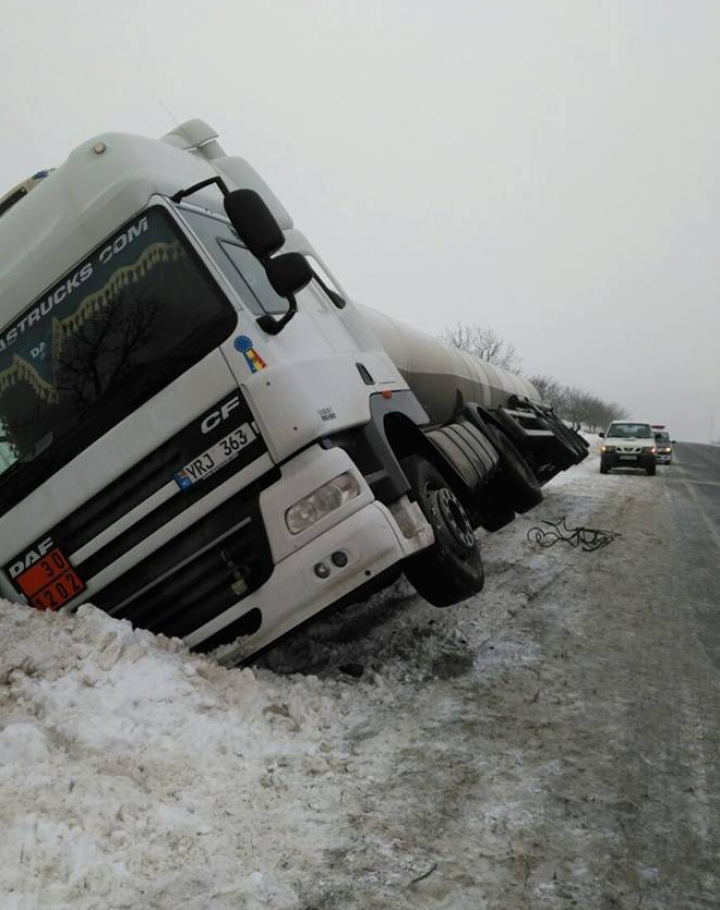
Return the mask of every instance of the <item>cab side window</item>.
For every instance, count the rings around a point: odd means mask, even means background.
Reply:
[[[244,247],[230,225],[218,218],[185,208],[181,207],[182,214],[196,233],[205,248],[248,309],[253,315],[258,316],[268,313],[273,315],[284,314],[288,307],[288,302],[276,294],[269,282],[262,266],[254,256]]]

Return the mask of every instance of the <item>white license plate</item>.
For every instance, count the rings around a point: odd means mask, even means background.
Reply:
[[[214,445],[199,455],[175,473],[174,478],[181,489],[187,489],[211,475],[238,456],[240,452],[258,438],[250,425],[246,423],[233,431]]]

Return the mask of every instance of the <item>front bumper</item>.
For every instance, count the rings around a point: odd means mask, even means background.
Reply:
[[[259,589],[187,636],[184,640],[192,647],[200,645],[254,609],[261,611],[261,625],[255,633],[240,638],[221,655],[224,660],[238,661],[250,656],[314,615],[364,585],[426,544],[426,537],[404,537],[389,510],[381,503],[371,502],[288,556],[276,565],[271,578]],[[339,567],[332,562],[332,553],[344,552],[348,560],[345,566]],[[319,578],[314,567],[322,562],[330,571],[327,578]]]
[[[601,453],[601,464],[608,468],[636,468],[645,469],[655,466],[657,462],[657,457],[655,454],[637,453],[625,453],[624,452],[607,452]]]

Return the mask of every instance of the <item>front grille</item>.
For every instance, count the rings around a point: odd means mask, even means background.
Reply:
[[[236,495],[92,597],[93,603],[117,617],[129,619],[136,625],[171,636],[183,637],[256,590],[270,578],[273,566],[269,545],[259,510],[257,487]],[[233,583],[241,578],[247,588],[240,593],[233,589]]]
[[[66,552],[73,554],[173,480],[175,472],[234,428],[253,419],[247,403],[235,391],[229,400],[239,398],[240,404],[232,410],[230,420],[221,423],[206,433],[201,432],[202,416],[195,419],[80,506],[46,533],[61,544]],[[146,536],[179,514],[236,472],[267,451],[259,433],[256,440],[242,451],[241,455],[203,482],[195,485],[164,504],[161,517],[159,509],[134,525],[130,531],[91,557],[81,568],[84,577],[91,578]],[[229,399],[217,404],[209,413],[217,412]]]
[[[177,466],[182,463],[183,453],[181,448],[172,441],[157,449],[85,503],[73,514],[64,520],[58,528],[50,531],[56,536],[62,535],[64,545],[70,553],[78,550],[100,533],[167,484]]]

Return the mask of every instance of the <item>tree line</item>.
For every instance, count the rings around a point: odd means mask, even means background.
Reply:
[[[505,340],[491,327],[459,322],[452,326],[445,327],[440,336],[442,341],[494,365],[501,367],[524,377],[537,388],[541,399],[552,406],[556,414],[576,429],[597,432],[606,428],[612,420],[628,419],[630,412],[618,403],[605,401],[595,394],[574,386],[564,385],[549,375],[528,375],[523,372],[520,358],[513,344]]]

